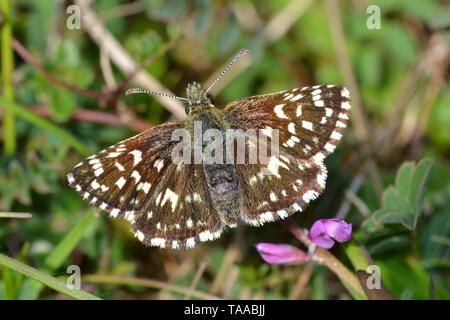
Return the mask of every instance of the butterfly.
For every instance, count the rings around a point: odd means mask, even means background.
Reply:
[[[231,102],[223,109],[216,108],[209,91],[238,58],[250,51],[244,50],[239,52],[207,90],[197,83],[188,84],[185,98],[170,96],[185,102],[186,120],[169,122],[156,126],[93,155],[78,164],[67,175],[68,183],[89,203],[102,209],[114,218],[123,218],[131,222],[135,236],[145,245],[176,249],[189,249],[201,242],[217,239],[227,229],[243,223],[255,226],[287,217],[302,210],[324,190],[327,174],[324,159],[334,151],[346,128],[350,110],[350,94],[346,88],[334,85],[318,85],[245,98]],[[173,161],[174,150],[183,147],[204,151],[211,146],[212,140],[196,142],[192,135],[198,122],[201,128],[199,133],[205,135],[210,129],[219,134],[219,138],[232,128],[244,132],[257,132],[272,142],[277,138],[276,150],[270,145],[269,151],[277,151],[276,155],[267,156],[267,160],[254,163],[236,161],[236,157],[225,163],[205,162],[212,157],[201,156],[199,161]],[[263,145],[247,136],[244,140],[244,159],[250,158],[250,149]],[[173,139],[174,132],[189,132],[185,143]],[[129,89],[126,94],[139,93],[162,94],[142,89]],[[227,153],[238,150],[235,142],[224,146]],[[225,159],[224,153],[217,158]]]

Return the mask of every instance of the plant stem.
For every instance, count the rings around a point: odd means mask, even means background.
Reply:
[[[13,212],[0,212],[0,218],[18,218],[22,219],[31,218],[32,216],[32,214],[31,213]]]
[[[312,259],[318,263],[325,266],[337,275],[346,288],[348,289],[354,298],[361,299],[368,299],[357,277],[334,256],[327,250],[317,247],[312,255]],[[308,248],[314,245],[308,236],[308,231],[297,226],[291,218],[280,221],[290,232]]]
[[[3,94],[6,99],[13,101],[14,97],[14,90],[12,82],[12,75],[14,68],[14,61],[12,45],[12,37],[11,0],[0,0],[1,8],[4,21],[1,30],[1,58],[3,90]],[[4,148],[4,155],[11,155],[15,153],[16,147],[15,118],[13,110],[6,110],[4,115],[3,126]]]

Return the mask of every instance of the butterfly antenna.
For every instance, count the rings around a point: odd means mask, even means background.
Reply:
[[[206,91],[205,93],[208,93],[217,83],[222,77],[230,68],[240,57],[246,54],[249,54],[250,52],[251,51],[247,49],[243,49],[237,53],[228,65],[214,81],[209,87]]]
[[[178,96],[161,93],[152,91],[146,89],[138,88],[130,88],[132,89],[128,89],[125,94],[126,95],[137,93],[147,93],[147,94],[163,96],[185,101],[189,101],[185,98],[179,97]]]

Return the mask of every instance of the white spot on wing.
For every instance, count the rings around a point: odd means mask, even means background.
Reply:
[[[347,114],[343,113],[339,113],[338,117],[341,119],[343,119],[348,120],[349,118]]]
[[[284,219],[288,217],[288,214],[286,210],[281,210],[277,211],[277,213],[281,219]]]
[[[119,171],[124,171],[125,170],[123,166],[119,163],[118,163],[116,160],[115,165]]]
[[[318,193],[316,191],[312,190],[308,190],[303,196],[303,202],[304,200],[307,204],[308,203],[312,200],[316,199],[318,195]]]
[[[333,110],[330,108],[325,108],[326,114],[327,117],[331,117],[333,113]]]
[[[311,158],[313,159],[313,160],[315,164],[320,165],[324,164],[323,163],[323,161],[325,157],[321,152],[319,152]]]
[[[270,195],[270,199],[272,202],[276,202],[278,199],[274,192],[271,192]]]
[[[283,109],[282,108],[286,105],[284,104],[279,104],[275,106],[274,109],[275,114],[280,118],[283,118],[288,119],[288,118],[283,111]]]
[[[134,166],[136,166],[142,159],[142,152],[139,150],[134,150],[128,153],[131,154],[132,154],[134,158]]]
[[[340,121],[337,121],[336,124],[337,127],[346,128],[346,124]]]
[[[98,183],[96,179],[92,181],[91,186],[95,191],[97,189],[100,188],[100,184]]]
[[[67,174],[67,179],[70,184],[74,182],[75,182],[75,180],[72,173],[68,173],[70,174]]]
[[[335,150],[336,146],[329,143],[327,143],[324,147],[327,151],[332,152]]]
[[[292,122],[288,124],[288,131],[293,134],[296,134],[295,128],[295,124]]]
[[[312,123],[308,121],[302,121],[302,127],[308,130],[313,131]]]
[[[160,159],[157,159],[154,164],[154,167],[156,167],[158,172],[160,172],[161,168],[162,169],[164,165],[164,160]]]
[[[142,232],[138,230],[135,234],[135,235],[139,240],[140,241],[142,242],[143,241],[145,237],[143,233]]]
[[[318,100],[314,102],[314,105],[317,107],[324,107],[324,101],[322,100]]]
[[[142,190],[146,193],[148,193],[151,187],[151,184],[147,182],[146,181],[143,185]]]
[[[343,88],[341,91],[341,94],[343,97],[350,98],[350,93],[348,89],[347,88]]]
[[[351,109],[351,107],[348,101],[343,102],[341,104],[341,108],[346,109]]]
[[[116,181],[115,185],[117,185],[119,189],[123,189],[122,188],[124,185],[126,181],[127,180],[123,177],[121,177]]]
[[[152,238],[150,242],[151,246],[157,246],[163,248],[165,247],[166,240],[162,238]]]
[[[161,204],[162,207],[168,199],[171,202],[172,212],[174,212],[177,205],[178,199],[179,199],[179,195],[178,195],[174,192],[168,188],[167,188],[164,195]]]
[[[326,180],[327,174],[324,172],[320,173],[322,174],[317,175],[317,182],[322,189],[324,189],[326,184]]]
[[[336,131],[333,131],[331,135],[331,138],[336,140],[340,140],[342,137],[342,135]]]
[[[103,168],[100,168],[94,171],[94,175],[98,177],[99,176],[104,172]]]
[[[133,177],[134,178],[136,183],[138,183],[140,181],[141,177],[141,176],[138,171],[134,170],[131,175],[131,177]]]
[[[116,218],[120,212],[120,210],[116,208],[115,208],[111,211],[110,215],[114,218]]]
[[[195,238],[193,237],[189,238],[186,241],[186,247],[189,248],[193,248],[195,245]]]

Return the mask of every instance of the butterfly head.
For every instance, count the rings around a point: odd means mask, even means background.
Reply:
[[[190,109],[200,106],[207,106],[214,107],[212,96],[204,90],[204,89],[200,84],[196,82],[191,82],[193,83],[189,83],[186,89],[186,94],[188,105],[187,107],[186,105],[186,113],[190,113]]]

